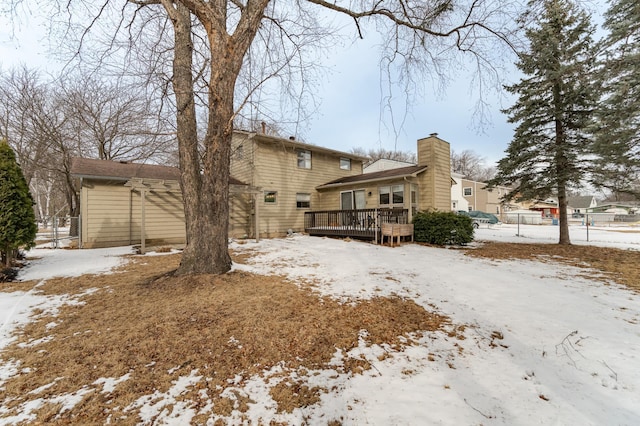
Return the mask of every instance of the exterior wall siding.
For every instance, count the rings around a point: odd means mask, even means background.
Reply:
[[[303,147],[311,151],[311,169],[298,168],[297,149],[294,142],[282,141],[272,138],[261,140],[260,136],[252,138],[237,136],[234,140],[234,148],[242,145],[242,155],[232,156],[231,169],[233,176],[249,184],[260,191],[256,197],[259,213],[259,228],[260,236],[270,237],[281,236],[287,233],[289,229],[297,232],[304,230],[304,212],[322,209],[329,201],[314,188],[329,181],[346,176],[362,174],[362,162],[351,159],[351,170],[340,169],[340,155],[326,152],[313,150],[313,147]],[[310,208],[297,208],[297,193],[310,195]],[[266,203],[264,195],[265,191],[277,191],[276,203]],[[254,237],[256,231],[252,229],[253,217],[249,217],[245,233]],[[255,207],[249,210],[255,215]]]
[[[450,154],[450,147],[449,143],[440,139],[436,135],[432,135],[426,138],[418,140],[418,163],[422,165],[427,165],[428,169],[424,174],[420,176],[419,203],[420,203],[419,210],[435,209],[441,211],[451,211],[451,177]]]
[[[122,182],[115,183],[95,182],[85,182],[82,191],[82,239],[83,247],[89,248],[127,245],[140,243],[141,233],[141,193],[124,186]],[[182,198],[179,193],[159,192],[148,192],[145,198],[145,239],[148,244],[183,244],[186,239]]]
[[[462,188],[472,188],[472,196],[463,196],[473,210],[477,210],[498,215],[503,214],[501,197],[505,195],[510,189],[506,187],[499,186],[490,191],[486,189],[486,184],[482,182],[478,182],[465,179],[462,179],[461,184]]]

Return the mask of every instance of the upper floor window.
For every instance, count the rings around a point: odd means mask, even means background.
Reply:
[[[351,170],[351,160],[348,158],[340,158],[340,169],[345,170]]]
[[[244,154],[243,145],[238,145],[235,149],[235,153],[234,151],[235,157],[236,159],[240,160],[244,159]]]
[[[298,168],[311,169],[311,151],[307,150],[297,150],[297,162]]]
[[[463,188],[463,195],[466,196],[472,196],[472,187],[467,187]]]

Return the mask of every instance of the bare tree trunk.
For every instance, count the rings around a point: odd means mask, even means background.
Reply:
[[[564,151],[566,142],[564,127],[560,119],[556,119],[555,127],[556,137],[556,165],[557,187],[559,218],[559,245],[571,245],[568,225],[567,202],[567,189],[566,168],[570,166]]]
[[[223,96],[227,105],[212,109],[209,119],[209,129],[204,142],[207,150],[203,167],[201,167],[198,152],[197,125],[193,89],[192,61],[193,47],[191,36],[190,10],[177,1],[174,8],[167,9],[174,25],[175,39],[175,54],[173,66],[173,83],[177,107],[177,133],[179,148],[182,193],[184,201],[187,242],[177,274],[204,273],[224,273],[231,269],[231,261],[228,251],[228,192],[229,152],[231,132],[215,127],[216,123],[229,122],[233,112],[233,83],[231,87],[231,93],[220,94],[217,87],[209,89],[218,96]]]

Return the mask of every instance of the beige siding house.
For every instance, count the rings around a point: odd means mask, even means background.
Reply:
[[[253,133],[236,131],[234,135],[231,163],[231,174],[257,190],[256,195],[245,198],[246,217],[231,218],[231,235],[236,237],[244,235],[255,237],[256,233],[253,224],[257,223],[260,237],[272,237],[285,235],[289,231],[304,231],[304,212],[328,208],[326,201],[315,188],[333,179],[362,174],[362,167],[365,157],[259,133]],[[240,221],[251,224],[249,229],[236,222]],[[331,205],[336,210],[339,205]]]
[[[490,190],[486,189],[486,183],[469,180],[462,178],[460,184],[462,188],[462,194],[469,211],[476,210],[500,216],[504,211],[520,208],[519,204],[512,201],[510,205],[507,205],[500,199],[510,191],[510,187],[498,186]]]
[[[174,244],[182,244],[186,243],[183,202],[179,182],[180,174],[177,168],[172,167],[77,158],[72,162],[71,173],[80,180],[80,246],[84,248],[106,247],[139,244],[144,230],[145,244],[151,245]],[[246,185],[232,177],[230,184],[230,206],[238,208],[237,201],[246,191]]]
[[[305,213],[331,210],[378,209],[407,210],[409,220],[416,211],[431,209],[450,211],[451,205],[450,144],[433,134],[417,142],[419,164],[362,173],[365,157],[259,133],[236,131],[232,141],[230,196],[229,236],[237,238],[275,237],[285,235],[289,230],[297,232],[305,231]],[[81,181],[81,247],[99,247],[138,244],[143,239],[149,245],[185,243],[185,225],[178,169],[172,167],[83,159],[75,159],[71,173]]]
[[[415,211],[434,209],[449,212],[451,204],[450,148],[449,143],[437,137],[437,133],[417,141],[418,165],[392,168],[337,179],[318,186],[318,209],[323,210],[339,209],[388,208],[401,208],[409,210],[409,220]]]

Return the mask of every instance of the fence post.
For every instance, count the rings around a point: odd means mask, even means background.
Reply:
[[[589,215],[587,214],[585,214],[586,220],[586,232],[587,242],[589,242]]]
[[[379,220],[378,209],[376,208],[374,212],[374,242],[377,246],[378,242],[378,224]]]
[[[517,216],[517,232],[516,236],[520,236],[520,213],[518,213]]]
[[[52,228],[53,226],[52,233],[53,239],[52,244],[54,249],[58,249],[58,217],[54,216],[52,220]]]

